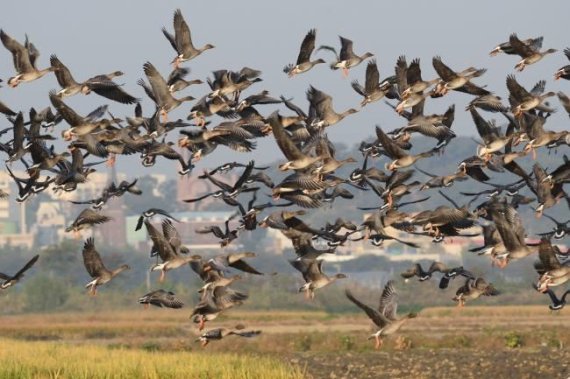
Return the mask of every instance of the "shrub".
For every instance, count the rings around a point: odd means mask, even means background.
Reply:
[[[505,338],[505,343],[506,347],[511,348],[517,348],[521,347],[523,343],[522,336],[517,333],[513,331],[506,334],[504,338]]]

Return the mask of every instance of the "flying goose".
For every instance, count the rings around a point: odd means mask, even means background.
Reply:
[[[387,79],[381,82],[376,60],[372,60],[367,63],[365,78],[365,83],[364,87],[355,79],[351,84],[352,88],[360,95],[364,98],[363,99],[360,105],[363,107],[373,102],[380,100],[385,96],[392,99],[398,97],[394,90],[392,83]]]
[[[163,33],[170,43],[178,55],[171,62],[175,68],[178,68],[180,63],[193,59],[205,51],[214,48],[212,44],[207,44],[200,48],[195,48],[192,42],[190,29],[184,18],[180,9],[175,9],[173,20],[174,30],[174,35],[170,34],[165,28],[162,29]]]
[[[340,279],[348,278],[344,273],[338,273],[332,276],[327,276],[322,270],[323,261],[315,259],[301,259],[290,261],[290,264],[296,269],[302,273],[303,278],[306,282],[303,286],[299,288],[299,292],[305,292],[305,297],[308,299],[314,299],[315,294],[315,290],[322,288]]]
[[[512,46],[510,41],[506,41],[506,42],[498,44],[489,54],[490,56],[494,56],[500,53],[504,53],[510,55],[517,55],[517,53],[513,46]],[[525,39],[522,43],[529,46],[535,50],[542,48],[543,37],[541,35],[540,37]]]
[[[469,83],[471,79],[481,76],[488,70],[484,69],[478,69],[471,67],[459,72],[455,72],[442,62],[441,57],[437,56],[433,58],[432,63],[435,70],[440,77],[442,81],[433,92],[438,95],[444,95],[451,90],[458,90],[465,89],[466,92],[479,95],[486,94],[489,92],[481,93],[474,93],[473,88],[481,88]]]
[[[125,92],[119,85],[112,81],[112,78],[124,74],[118,71],[105,75],[98,75],[88,79],[82,83],[75,81],[70,71],[61,61],[56,55],[50,55],[50,62],[57,80],[62,89],[56,93],[61,97],[67,97],[81,93],[87,95],[94,92],[103,97],[125,104],[131,104],[136,103],[140,100]]]
[[[315,118],[311,121],[311,126],[322,128],[328,127],[341,121],[347,116],[358,112],[358,110],[351,108],[341,113],[338,113],[334,111],[332,103],[332,97],[312,86],[307,91],[307,99],[315,113]]]
[[[169,308],[176,309],[182,308],[184,306],[183,302],[178,299],[172,291],[166,291],[162,289],[158,289],[142,296],[138,301],[139,303],[144,305],[145,308],[147,308],[151,305],[162,308],[163,307]]]
[[[244,301],[248,299],[248,295],[235,290],[228,286],[218,286],[216,287],[210,286],[202,293],[202,297],[200,301],[196,306],[190,316],[194,323],[199,324],[199,330],[203,330],[206,322],[213,320],[218,317],[219,314],[225,310],[242,305]]]
[[[394,171],[401,168],[405,168],[411,166],[420,159],[430,157],[435,153],[434,149],[415,155],[411,155],[407,153],[400,147],[389,137],[385,133],[379,126],[377,132],[378,138],[384,150],[385,155],[392,159],[392,163],[386,164],[386,170]]]
[[[151,256],[157,253],[163,263],[156,263],[151,267],[150,271],[161,271],[159,282],[163,282],[165,278],[166,272],[180,267],[190,262],[201,259],[201,255],[183,256],[180,253],[186,252],[181,249],[177,249],[177,244],[172,244],[172,240],[166,235],[157,230],[146,218],[144,221],[145,226],[153,244],[151,251]],[[162,222],[170,223],[170,227],[172,225],[169,219]]]
[[[530,92],[528,91],[518,83],[514,75],[508,75],[506,80],[507,88],[510,94],[509,99],[512,105],[513,114],[517,117],[523,116],[523,112],[527,112],[535,108],[544,109],[543,103],[546,98],[555,96],[555,92],[548,92],[543,94],[545,82],[543,81],[539,82]]]
[[[540,261],[535,263],[535,268],[540,275],[536,285],[537,290],[541,292],[546,292],[551,287],[559,286],[569,281],[570,281],[570,264],[568,263],[563,264],[557,259],[554,247],[548,238],[542,238],[538,248],[539,257]]]
[[[0,39],[5,47],[10,51],[13,57],[14,66],[17,72],[16,76],[9,78],[8,85],[13,89],[21,83],[33,81],[38,79],[55,69],[51,66],[45,69],[39,70],[36,67],[36,61],[39,56],[39,52],[33,44],[29,41],[27,35],[26,37],[25,44],[23,45],[13,39],[2,30],[0,28]]]
[[[87,209],[82,210],[70,226],[66,228],[65,232],[74,232],[77,238],[81,237],[80,236],[79,231],[86,229],[95,225],[98,225],[112,220],[112,218],[102,214],[90,208],[85,208]]]
[[[17,273],[13,275],[8,275],[0,272],[0,280],[3,282],[0,282],[0,289],[6,289],[15,285],[19,281],[21,280],[25,273],[27,271],[35,264],[39,257],[39,255],[36,255],[25,264]]]
[[[299,54],[295,65],[291,64],[286,65],[283,70],[290,78],[294,76],[308,71],[318,64],[325,63],[324,59],[317,59],[313,61],[310,60],[311,55],[314,50],[315,46],[316,33],[316,29],[311,29],[304,38],[301,45]]]
[[[287,133],[281,122],[281,117],[276,111],[267,118],[271,126],[277,145],[288,160],[289,161],[278,166],[281,171],[285,171],[290,169],[297,170],[302,170],[315,163],[320,160],[320,157],[312,157],[303,153],[291,139],[291,138]]]
[[[171,111],[179,106],[184,102],[194,100],[194,97],[188,96],[178,99],[173,97],[165,80],[155,67],[150,62],[146,62],[143,66],[144,71],[149,81],[151,87],[154,100],[159,111],[165,122],[167,121],[167,114]]]
[[[242,325],[237,325],[234,329],[222,328],[213,329],[206,332],[200,335],[201,336],[194,341],[201,342],[201,346],[203,347],[207,346],[210,341],[215,340],[220,340],[227,336],[231,335],[235,335],[241,337],[249,338],[254,337],[261,334],[261,330],[242,331],[245,327]]]
[[[542,44],[539,46],[531,44],[526,44],[518,39],[517,35],[514,33],[510,35],[509,42],[514,52],[522,58],[514,67],[519,71],[523,71],[527,65],[533,64],[541,60],[545,56],[557,52],[557,50],[551,48],[541,52],[539,50]]]
[[[82,253],[83,257],[84,265],[88,273],[93,279],[92,281],[86,284],[85,288],[89,288],[89,293],[91,296],[95,296],[97,291],[97,287],[107,283],[120,273],[131,268],[125,264],[112,271],[108,270],[104,265],[100,256],[95,247],[94,239],[91,237],[85,241]]]
[[[393,280],[389,280],[386,284],[381,295],[378,309],[375,309],[363,303],[353,296],[351,292],[347,289],[345,292],[348,299],[365,312],[367,315],[379,329],[367,339],[376,339],[375,348],[378,349],[383,345],[383,341],[381,337],[390,335],[396,333],[409,319],[417,317],[417,313],[409,313],[401,318],[397,318],[398,295],[395,289]]]
[[[331,63],[330,66],[332,70],[343,69],[343,74],[346,78],[348,75],[349,69],[358,65],[368,58],[374,56],[374,54],[367,52],[360,56],[356,55],[353,51],[353,41],[350,40],[341,36],[339,36],[341,44],[340,54],[338,54],[335,48],[330,46],[323,45],[319,47],[319,50],[323,49],[328,50],[334,53],[336,57],[336,61]]]
[[[500,294],[500,292],[496,290],[492,284],[486,282],[482,277],[476,278],[468,277],[464,285],[459,288],[456,292],[456,296],[452,299],[457,302],[459,307],[464,307],[466,300],[474,300],[482,296],[496,296]]]

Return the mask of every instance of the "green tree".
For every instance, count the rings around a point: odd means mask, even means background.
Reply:
[[[49,275],[41,274],[35,276],[26,282],[24,290],[24,293],[26,300],[25,310],[32,312],[39,312],[55,310],[63,306],[66,302],[69,296],[69,287],[66,283],[65,280],[55,275]]]

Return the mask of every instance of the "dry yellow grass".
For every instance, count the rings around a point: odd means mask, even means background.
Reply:
[[[100,346],[82,346],[45,342],[24,342],[4,339],[0,341],[0,378],[71,378],[75,379],[120,378],[163,379],[167,378],[224,379],[236,378],[251,379],[260,378],[289,379],[303,378],[305,374],[298,368],[292,367],[275,358],[258,355],[243,355],[218,353],[162,352],[153,352],[123,349],[112,349]]]

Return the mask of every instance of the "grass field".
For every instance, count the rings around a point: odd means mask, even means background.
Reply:
[[[568,355],[570,314],[566,310],[556,313],[549,312],[544,306],[508,306],[502,307],[430,308],[422,310],[419,317],[406,324],[399,335],[389,338],[381,351],[375,351],[367,338],[374,328],[364,314],[328,314],[324,312],[229,312],[205,328],[232,327],[239,323],[245,324],[248,329],[260,329],[264,333],[253,339],[228,337],[202,348],[194,341],[199,332],[189,320],[187,312],[158,309],[134,311],[2,316],[0,327],[1,348],[0,359],[0,378],[55,377],[118,377],[261,378],[418,378],[437,378],[459,375],[463,377],[508,377],[527,378],[542,377],[567,379],[570,375]],[[408,377],[410,370],[416,373]]]
[[[75,346],[63,343],[47,342],[26,342],[11,340],[0,340],[0,374],[0,378],[68,378],[73,379],[118,378],[146,378],[150,379],[183,378],[209,379],[252,378],[300,379],[304,377],[302,370],[291,366],[278,359],[265,356],[198,352],[156,352],[131,350],[106,346]]]

